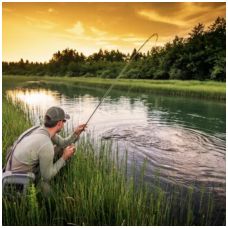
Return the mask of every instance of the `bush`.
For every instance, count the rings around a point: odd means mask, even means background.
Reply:
[[[100,70],[96,71],[96,77],[102,77],[103,71],[104,70]]]
[[[77,67],[76,63],[75,63],[72,61],[71,61],[68,66],[68,71],[73,71],[71,72],[77,71]]]
[[[137,78],[140,72],[140,70],[131,68],[125,75],[126,78]]]
[[[71,71],[68,70],[66,76],[67,77],[76,77],[76,76],[75,72]]]
[[[104,78],[108,78],[109,76],[110,71],[108,70],[106,70],[102,72],[101,77]]]
[[[45,76],[45,72],[43,71],[38,73],[37,72],[36,76]]]
[[[54,72],[48,71],[45,73],[45,76],[54,76],[53,73]]]
[[[154,74],[154,79],[169,79],[170,78],[169,74],[164,71],[165,70],[158,69]]]
[[[86,77],[97,77],[95,75],[89,72],[88,72],[83,76]]]

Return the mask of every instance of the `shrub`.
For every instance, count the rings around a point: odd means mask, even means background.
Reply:
[[[88,72],[83,76],[86,77],[94,77],[96,76],[92,73]]]

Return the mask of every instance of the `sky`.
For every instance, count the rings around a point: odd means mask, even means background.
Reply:
[[[214,23],[218,16],[226,19],[226,2],[139,2],[102,2],[98,3],[92,2],[69,2],[65,3],[61,2],[2,2],[2,61],[18,61],[21,59],[36,62],[48,62],[57,51],[61,51],[67,48],[75,50],[87,56],[99,51],[99,49],[111,51],[112,49],[131,54],[134,48],[138,49],[152,34],[158,33],[158,39],[156,46],[163,46],[165,43],[173,41],[176,35],[179,37],[187,37],[191,30],[200,23],[205,24],[205,30]],[[156,39],[154,35],[141,51],[146,52],[154,46]]]

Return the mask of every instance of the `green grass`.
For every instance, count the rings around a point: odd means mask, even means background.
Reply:
[[[132,91],[136,91],[149,93],[166,94],[199,98],[215,99],[226,100],[226,83],[221,82],[207,81],[191,81],[169,80],[144,80],[140,79],[136,80],[128,79],[119,79],[113,89],[125,90],[127,91],[131,88]],[[82,77],[78,78],[56,77],[39,77],[31,76],[27,77],[21,76],[20,77],[14,76],[3,76],[3,83],[7,78],[13,81],[16,77],[20,82],[27,81],[43,81],[61,83],[72,83],[79,86],[88,86],[105,88],[109,88],[112,83],[115,79],[87,78]]]
[[[193,213],[194,208],[192,203],[193,193],[193,187],[189,187],[189,193],[183,198],[181,189],[173,186],[172,190],[167,194],[160,185],[159,174],[159,169],[156,177],[155,184],[152,186],[144,180],[144,174],[146,167],[146,161],[141,168],[141,177],[137,178],[135,174],[134,165],[132,165],[132,171],[130,179],[127,184],[126,177],[126,156],[122,158],[118,157],[118,150],[115,154],[111,152],[111,146],[109,143],[101,142],[99,150],[95,150],[91,140],[88,136],[87,139],[83,138],[79,144],[75,155],[71,163],[60,172],[51,182],[53,194],[51,198],[45,199],[40,189],[33,186],[30,187],[28,193],[25,197],[16,198],[4,197],[2,207],[3,225],[107,225],[129,225],[133,226],[144,225],[191,225],[195,224],[195,217]],[[208,214],[201,215],[200,225],[209,225],[212,221],[207,219],[212,211],[208,209]],[[209,204],[209,209],[213,206]]]
[[[200,201],[198,214],[194,214],[194,206],[193,202],[194,194],[194,186],[189,186],[189,190],[187,194],[183,194],[183,190],[181,186],[174,185],[175,178],[170,176],[170,183],[163,187],[160,181],[160,172],[163,170],[157,169],[153,185],[145,180],[146,160],[141,168],[140,176],[136,176],[136,163],[132,163],[131,174],[127,178],[127,152],[123,157],[119,157],[118,150],[113,151],[111,142],[93,140],[89,134],[87,137],[82,137],[78,144],[75,155],[70,163],[60,171],[50,183],[52,187],[52,196],[46,200],[39,185],[29,187],[26,197],[4,196],[2,202],[2,221],[3,225],[77,225],[155,225],[213,225],[215,221],[212,221],[213,207],[213,196],[209,195],[206,210],[202,208]],[[19,103],[13,104],[11,100],[6,98],[4,93],[6,89],[17,84],[3,84],[3,138],[2,142],[3,150],[3,161],[6,150],[21,133],[32,125],[32,121],[29,116],[29,112]],[[202,189],[202,199],[204,192]]]
[[[11,100],[5,96],[6,87],[3,87],[2,108],[2,166],[4,165],[5,157],[7,152],[7,148],[10,147],[19,136],[21,134],[26,130],[32,126],[32,122],[29,117],[29,112],[26,113],[24,108],[22,107],[22,103],[17,103],[13,104]]]

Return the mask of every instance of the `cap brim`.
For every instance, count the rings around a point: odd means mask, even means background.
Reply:
[[[70,119],[70,116],[67,114],[65,114],[65,119]]]

